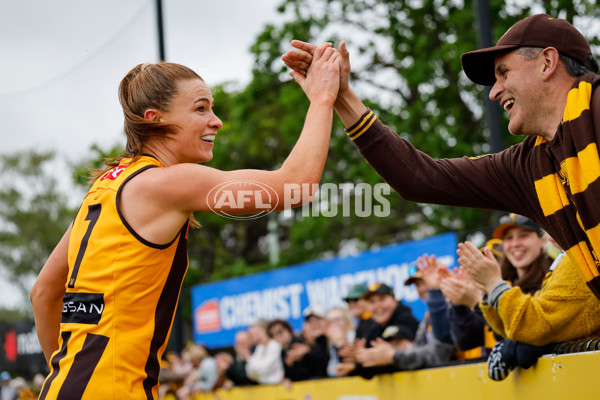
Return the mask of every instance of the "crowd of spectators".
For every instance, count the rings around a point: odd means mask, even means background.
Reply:
[[[192,398],[195,393],[237,386],[264,384],[281,384],[289,386],[298,381],[345,376],[359,376],[369,379],[378,374],[427,368],[464,362],[488,360],[489,377],[496,380],[504,379],[516,367],[528,368],[556,342],[600,336],[600,303],[589,290],[584,290],[585,280],[545,233],[529,219],[511,213],[502,219],[485,246],[478,248],[467,242],[458,245],[458,267],[449,268],[438,261],[434,255],[425,254],[418,259],[405,284],[413,287],[428,310],[418,321],[410,307],[397,298],[392,287],[382,282],[352,285],[338,306],[325,310],[311,305],[304,310],[301,329],[296,332],[287,320],[257,321],[246,330],[237,332],[232,353],[220,351],[212,356],[203,346],[193,345],[185,349],[180,357],[171,353],[167,355],[161,375],[161,395],[168,393],[181,400]]]
[[[179,353],[165,352],[160,373],[159,399],[191,400],[199,393],[241,386],[282,384],[290,387],[294,382],[345,376],[358,376],[369,379],[378,374],[427,368],[465,362],[487,360],[490,379],[504,380],[514,368],[529,368],[542,355],[552,351],[555,344],[600,336],[600,302],[586,286],[585,278],[555,242],[532,221],[519,215],[510,214],[503,217],[484,246],[479,248],[468,242],[460,243],[457,250],[458,267],[452,268],[444,265],[432,254],[423,254],[411,269],[404,285],[412,286],[426,307],[426,313],[418,319],[410,307],[397,297],[392,287],[381,281],[370,285],[359,283],[351,287],[337,305],[327,310],[312,305],[303,310],[301,328],[296,330],[287,319],[257,320],[245,330],[237,331],[232,351],[212,350],[198,344],[190,344]],[[37,399],[45,378],[39,374],[29,381],[5,371],[0,373],[0,400]]]
[[[191,400],[199,393],[240,386],[282,384],[290,387],[294,382],[345,376],[358,376],[369,379],[378,374],[434,367],[456,363],[487,360],[490,379],[504,380],[513,368],[529,368],[542,355],[550,352],[555,344],[600,336],[600,301],[589,291],[579,270],[545,232],[529,219],[515,214],[503,216],[487,244],[479,248],[468,242],[460,243],[457,250],[459,266],[451,268],[439,262],[435,255],[423,254],[410,270],[405,285],[412,286],[426,307],[426,313],[417,320],[410,307],[397,297],[392,287],[380,281],[367,286],[361,282],[351,287],[337,305],[327,310],[312,305],[303,310],[301,328],[296,330],[287,320],[256,321],[245,330],[237,331],[232,351],[212,350],[198,344],[191,344],[179,353],[165,352],[160,373],[159,399]],[[29,381],[5,371],[0,374],[0,400],[37,399],[45,378],[39,374]]]
[[[0,374],[0,400],[34,400],[38,399],[44,380],[44,376],[40,374],[35,374],[31,380],[27,380],[20,376],[13,376],[7,371],[2,371]]]

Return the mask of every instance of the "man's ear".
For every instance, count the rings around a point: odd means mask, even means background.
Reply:
[[[145,119],[153,121],[158,121],[159,119],[159,113],[157,110],[153,109],[147,109],[144,113],[144,119]]]
[[[560,59],[560,54],[554,47],[548,47],[541,51],[539,55],[542,69],[542,77],[545,81],[549,79],[556,73]]]

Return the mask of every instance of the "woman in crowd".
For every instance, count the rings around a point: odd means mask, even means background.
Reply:
[[[326,335],[328,339],[329,357],[329,362],[327,366],[327,375],[331,377],[337,376],[336,368],[342,359],[337,352],[345,346],[353,344],[356,336],[356,332],[352,314],[344,307],[337,306],[330,309],[326,316],[327,326],[326,331]]]
[[[217,365],[215,360],[204,346],[198,345],[192,345],[188,348],[187,355],[192,365],[192,369],[185,378],[183,386],[177,392],[178,400],[188,400],[194,398],[197,394],[210,391],[212,390],[218,378]]]
[[[294,381],[305,379],[309,372],[299,365],[288,359],[287,354],[294,344],[299,343],[303,343],[301,339],[294,335],[292,327],[287,321],[280,319],[276,319],[269,322],[267,326],[267,331],[268,335],[278,342],[281,346],[281,362],[283,363],[285,380]]]
[[[478,263],[482,269],[495,272],[499,279],[510,283],[523,293],[532,294],[541,288],[543,280],[553,261],[545,250],[547,243],[547,235],[531,219],[515,214],[509,214],[502,217],[492,234],[493,238],[502,240],[502,253],[499,261],[490,248],[486,246],[482,250],[467,242],[459,244],[458,253],[460,266],[466,271],[459,270],[455,272],[446,270],[441,280],[441,289],[450,298],[449,317],[452,337],[457,347],[462,350],[478,349],[478,356],[484,358],[488,354],[479,348],[489,349],[495,342],[481,313],[479,301],[484,298],[482,288],[475,283],[477,279],[470,274],[465,264]]]

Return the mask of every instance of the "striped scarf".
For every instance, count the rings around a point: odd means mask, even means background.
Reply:
[[[580,269],[593,293],[600,299],[600,264],[598,255],[600,254],[600,159],[598,147],[600,140],[600,115],[593,115],[590,107],[592,92],[600,83],[600,76],[593,74],[586,74],[576,81],[568,95],[561,128],[557,133],[557,138],[547,145],[545,151],[535,151],[532,165],[537,196],[541,207],[549,226],[560,227],[552,230],[552,235],[563,247],[570,258]],[[535,145],[540,146],[549,142],[543,138],[538,136]]]

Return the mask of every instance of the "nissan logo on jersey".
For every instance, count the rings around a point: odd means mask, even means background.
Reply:
[[[62,318],[61,323],[71,323],[94,324],[98,324],[104,310],[104,293],[65,293],[63,301]]]

